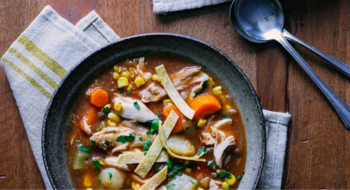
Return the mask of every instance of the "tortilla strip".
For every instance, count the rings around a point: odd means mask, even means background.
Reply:
[[[198,161],[204,162],[207,160],[204,158],[200,158],[204,153],[204,152],[198,156],[191,157],[183,156],[178,155],[173,152],[172,151],[168,146],[166,142],[166,139],[169,137],[164,134],[169,130],[162,126],[159,127],[159,132],[158,136],[160,137],[160,141],[163,147],[165,147],[167,149],[167,153],[171,156],[176,158],[185,160]]]
[[[153,190],[158,186],[165,180],[167,175],[167,171],[168,167],[166,165],[162,170],[153,176],[152,178],[139,188],[139,190]]]
[[[193,117],[195,113],[195,111],[189,107],[189,106],[184,100],[176,89],[170,78],[165,69],[164,65],[161,65],[155,68],[159,78],[165,90],[170,98],[181,112],[188,118],[192,120]]]
[[[140,177],[145,178],[151,168],[156,161],[158,157],[161,152],[163,147],[160,141],[159,136],[158,134],[157,136],[147,153],[141,161],[140,163],[135,170],[135,173],[139,175]],[[176,114],[176,113],[172,111],[169,115],[164,124],[164,126],[166,126],[168,136],[169,136],[179,117]],[[162,125],[161,121],[160,120],[159,123],[159,129]]]
[[[139,164],[145,156],[143,152],[139,152],[135,153],[128,153],[120,154],[117,159],[116,164]],[[158,163],[167,162],[167,161],[169,158],[167,153],[163,151],[159,154],[159,155],[156,161],[154,162]]]

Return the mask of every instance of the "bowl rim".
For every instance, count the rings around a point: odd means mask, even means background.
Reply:
[[[220,50],[212,45],[208,43],[190,36],[174,33],[144,33],[126,37],[112,41],[94,50],[83,57],[71,68],[61,80],[54,91],[51,97],[47,106],[43,120],[42,129],[41,142],[42,156],[45,170],[51,185],[53,189],[57,189],[57,188],[51,175],[46,158],[47,158],[45,146],[45,137],[47,118],[50,111],[51,105],[53,104],[53,100],[56,95],[61,87],[73,70],[77,69],[77,67],[81,66],[83,62],[91,56],[97,54],[105,49],[118,43],[136,39],[141,38],[153,37],[158,36],[166,36],[178,38],[182,38],[196,42],[204,46],[208,47],[227,59],[233,66],[242,76],[245,81],[249,87],[250,93],[252,93],[254,97],[254,101],[257,106],[259,114],[260,125],[262,126],[261,132],[262,136],[262,148],[261,163],[258,170],[259,170],[258,174],[254,180],[253,189],[256,189],[258,183],[261,176],[266,155],[266,130],[264,118],[262,108],[256,92],[249,79],[242,70],[233,60]]]

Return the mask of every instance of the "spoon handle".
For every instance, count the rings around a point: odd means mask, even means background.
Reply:
[[[284,29],[283,31],[283,35],[286,39],[297,43],[308,49],[316,54],[326,60],[337,69],[350,78],[350,66],[338,60],[333,57],[326,54],[314,47],[306,43],[298,38],[294,36]]]
[[[350,130],[350,107],[326,85],[323,81],[311,68],[305,61],[296,51],[282,35],[276,38],[277,41],[288,51],[304,70],[316,84],[324,94],[326,97],[330,102],[338,114],[342,121],[346,129]]]

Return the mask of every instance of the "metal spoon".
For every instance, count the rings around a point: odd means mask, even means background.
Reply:
[[[288,42],[286,38],[299,43],[314,52],[332,63],[338,69],[348,76],[350,76],[350,71],[344,63],[334,61],[335,59],[310,46],[293,36],[283,29],[284,23],[284,15],[281,4],[276,0],[237,0],[232,3],[230,11],[230,19],[235,30],[243,37],[250,41],[258,43],[264,43],[273,40],[275,40],[281,44],[299,64],[321,90],[330,102],[343,122],[346,129],[350,130],[350,107],[333,92],[320,78],[310,67]]]

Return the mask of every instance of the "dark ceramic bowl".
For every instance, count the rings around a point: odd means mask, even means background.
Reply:
[[[42,138],[42,145],[44,164],[50,180],[54,188],[61,189],[69,189],[73,188],[73,184],[68,169],[65,145],[67,132],[67,125],[75,103],[82,94],[82,89],[85,89],[95,78],[113,65],[126,59],[144,56],[149,57],[155,56],[160,57],[175,57],[204,66],[221,81],[232,95],[242,115],[246,130],[247,146],[247,161],[245,169],[245,173],[239,187],[241,189],[254,189],[260,177],[265,154],[265,129],[263,119],[262,110],[255,92],[251,84],[240,68],[228,57],[217,49],[201,41],[185,36],[174,34],[144,34],[126,38],[107,45],[84,58],[68,73],[59,85],[49,103],[44,120]]]

